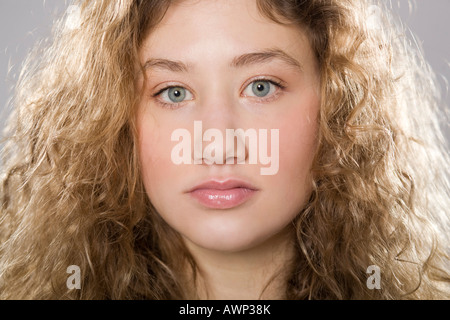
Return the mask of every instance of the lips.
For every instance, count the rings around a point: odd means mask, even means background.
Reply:
[[[230,209],[241,205],[249,200],[255,195],[258,190],[250,184],[243,181],[232,179],[224,181],[214,180],[213,179],[196,186],[188,192],[190,196],[200,203],[202,205],[208,208],[215,209]]]

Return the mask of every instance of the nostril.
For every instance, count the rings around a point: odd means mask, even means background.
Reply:
[[[231,150],[233,151],[227,150],[226,154],[226,158],[224,162],[224,163],[229,164],[245,164],[246,158],[245,154],[246,154],[245,150],[244,150],[241,148],[237,148],[237,150]]]
[[[209,128],[203,132],[203,125],[202,121],[194,121],[194,127],[193,148],[191,149],[192,159],[195,164],[205,164],[209,165],[216,164],[244,164],[247,158],[248,152],[245,145],[245,133],[243,129],[227,129],[221,130],[217,128]],[[258,136],[254,132],[254,139]]]

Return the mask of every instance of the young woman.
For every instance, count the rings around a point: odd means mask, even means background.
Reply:
[[[54,42],[42,55],[29,60],[20,79],[5,161],[1,198],[0,298],[79,299],[423,299],[449,298],[448,221],[449,198],[447,157],[438,121],[439,103],[430,69],[404,39],[381,6],[358,0],[267,0],[161,1],[125,0],[121,1],[81,1],[67,21],[57,26]],[[70,287],[68,270],[78,270],[78,284]]]

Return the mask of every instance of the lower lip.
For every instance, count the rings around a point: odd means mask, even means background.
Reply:
[[[216,189],[198,189],[191,192],[190,193],[191,196],[199,201],[203,206],[214,209],[228,209],[236,207],[244,203],[250,199],[257,191],[251,189],[245,188],[233,188],[231,189],[222,190]]]

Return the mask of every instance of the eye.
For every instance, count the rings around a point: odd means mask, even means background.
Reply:
[[[282,86],[272,81],[268,80],[258,80],[249,84],[245,89],[243,93],[244,96],[251,97],[263,98],[271,95],[276,92],[277,88]]]
[[[158,93],[155,95],[157,96],[159,95],[162,101],[165,103],[173,104],[180,103],[187,100],[191,100],[194,98],[193,97],[192,93],[188,90],[182,87],[170,87],[162,90]]]

